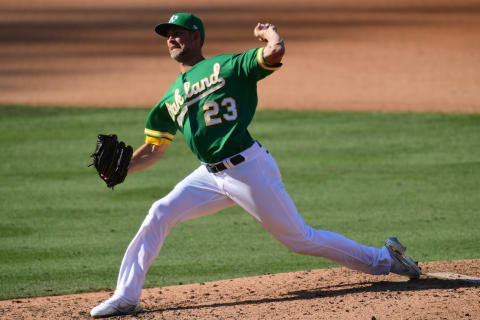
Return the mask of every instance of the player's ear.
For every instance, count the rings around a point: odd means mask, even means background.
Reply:
[[[200,49],[203,45],[203,41],[201,37],[201,35],[199,31],[195,31],[191,34],[193,35],[193,40],[196,42],[198,42]]]

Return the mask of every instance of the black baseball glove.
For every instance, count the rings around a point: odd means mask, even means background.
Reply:
[[[133,152],[133,148],[121,141],[119,142],[115,134],[108,135],[100,134],[99,133],[95,152],[91,156],[93,159],[93,163],[89,165],[94,165],[100,178],[107,184],[107,187],[112,188],[116,185],[122,183],[127,175]]]

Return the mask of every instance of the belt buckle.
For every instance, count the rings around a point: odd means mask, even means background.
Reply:
[[[220,162],[220,163],[211,164],[207,164],[206,167],[208,172],[209,171],[211,173],[217,173],[226,169],[226,166],[222,163],[224,162]]]
[[[239,154],[232,157],[227,160],[230,164],[227,163],[227,166],[223,161],[218,163],[212,164],[206,164],[207,171],[211,173],[217,173],[239,164],[246,160],[243,156]]]
[[[215,164],[211,165],[213,164],[206,164],[207,171],[211,173],[215,173],[218,172],[218,169],[217,169]]]

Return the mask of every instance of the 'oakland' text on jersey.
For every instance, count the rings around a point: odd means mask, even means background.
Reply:
[[[147,143],[160,145],[170,143],[179,129],[184,135],[187,143],[196,156],[203,162],[214,163],[245,150],[254,143],[247,129],[254,115],[257,104],[257,87],[256,82],[269,75],[282,65],[269,66],[265,63],[263,57],[263,48],[250,50],[241,54],[227,54],[203,60],[184,73],[179,75],[174,83],[151,111],[147,119],[145,131]]]

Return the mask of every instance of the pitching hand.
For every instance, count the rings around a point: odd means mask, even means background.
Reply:
[[[274,31],[272,32],[277,33],[277,29],[274,24],[267,23],[263,24],[258,22],[254,29],[254,36],[258,38],[260,40],[258,41],[266,42],[268,41],[268,37],[267,35],[268,33]]]

